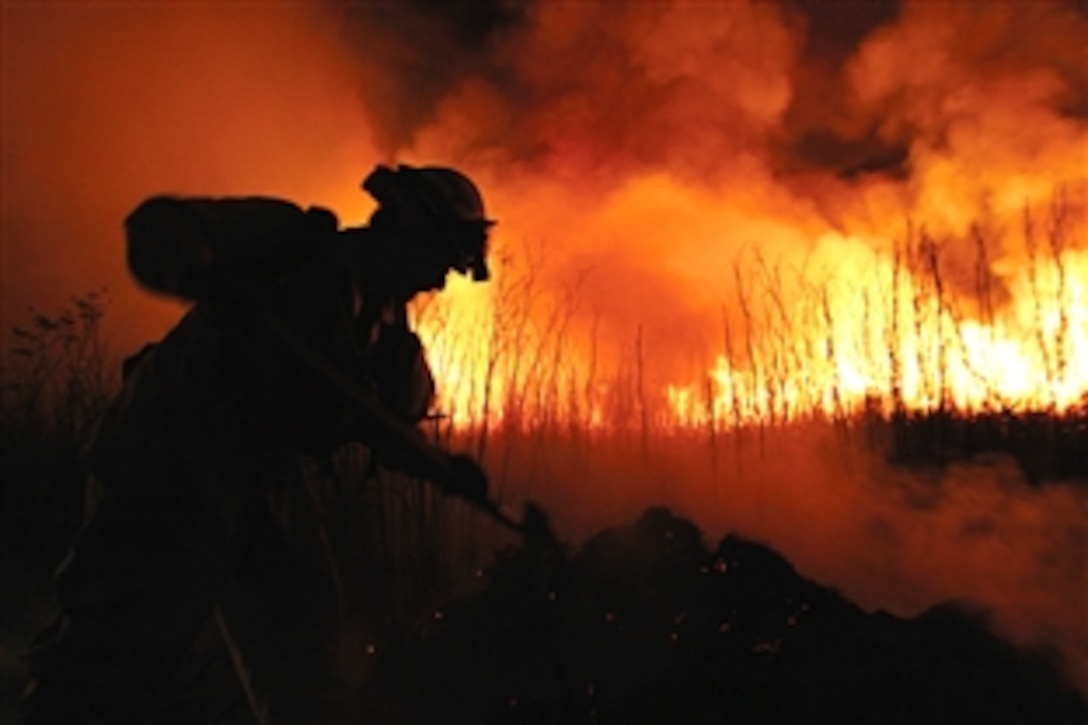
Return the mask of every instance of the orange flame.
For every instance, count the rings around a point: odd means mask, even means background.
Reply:
[[[560,259],[550,272],[508,274],[504,290],[469,302],[474,314],[423,329],[429,343],[448,350],[436,359],[446,408],[466,424],[564,422],[585,425],[737,425],[878,410],[1067,410],[1085,401],[1085,257],[1086,195],[1083,49],[1084,14],[1065,2],[1013,7],[1004,3],[941,4],[904,1],[895,13],[872,15],[850,41],[830,32],[819,17],[764,3],[616,5],[530,3],[521,22],[494,27],[487,50],[439,89],[409,150],[418,159],[456,157],[483,187],[500,220],[501,248],[511,251],[515,237],[546,244]],[[575,294],[563,285],[588,269],[590,276]],[[377,125],[395,127],[400,118],[378,114]]]
[[[967,413],[994,410],[1065,412],[1084,403],[1088,390],[1088,300],[1085,295],[1088,255],[1078,251],[1019,272],[1012,282],[1016,301],[1003,315],[989,322],[963,318],[952,302],[930,288],[933,280],[921,281],[897,271],[889,261],[876,259],[854,279],[825,287],[818,298],[796,302],[802,331],[788,341],[762,341],[747,367],[733,365],[725,354],[717,357],[709,373],[710,400],[700,399],[698,385],[669,386],[668,395],[676,425],[702,425],[712,420],[738,426],[762,421],[859,412],[874,405],[884,412],[900,409],[931,411],[941,408]]]
[[[668,346],[643,349],[641,340],[607,356],[598,342],[576,332],[573,322],[581,313],[569,297],[563,305],[533,288],[534,281],[508,259],[500,266],[494,291],[452,279],[448,293],[423,307],[418,321],[440,384],[440,407],[459,426],[573,424],[589,427],[617,427],[634,418],[664,429],[703,426],[731,427],[878,411],[1065,411],[1084,404],[1088,391],[1088,253],[1070,242],[1071,227],[1051,226],[1045,251],[1032,238],[1028,222],[1019,263],[990,261],[987,241],[975,230],[977,278],[969,295],[954,284],[942,243],[924,231],[907,230],[907,240],[885,254],[870,240],[829,232],[818,239],[804,269],[796,270],[759,257],[737,259],[718,274],[735,278],[737,301],[723,323],[721,348],[708,359],[703,377],[694,381],[668,380],[655,389],[652,371],[661,368]],[[996,282],[991,267],[1009,268]]]

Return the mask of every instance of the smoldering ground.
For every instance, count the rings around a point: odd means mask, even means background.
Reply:
[[[330,206],[351,222],[366,217],[358,181],[374,162],[396,160],[457,164],[479,180],[497,219],[496,252],[536,243],[549,256],[539,284],[554,290],[580,274],[579,309],[628,355],[637,329],[664,379],[707,349],[720,351],[721,313],[737,313],[733,261],[744,248],[800,266],[814,257],[832,268],[850,254],[887,248],[909,219],[928,225],[954,258],[979,222],[993,239],[992,262],[985,270],[998,303],[1013,299],[1008,271],[1024,261],[1018,242],[1025,204],[1044,208],[1060,189],[1068,205],[1071,243],[1083,248],[1088,77],[1081,44],[1088,25],[1082,3],[874,3],[831,12],[822,2],[369,4],[313,8],[254,6],[21,6],[5,8],[5,330],[28,304],[49,308],[86,288],[111,285],[116,303],[106,314],[117,347],[125,351],[162,332],[179,312],[134,290],[124,271],[120,221],[142,197],[164,191],[201,194],[267,193]],[[996,623],[1018,640],[1060,645],[1085,682],[1085,495],[1076,483],[1031,488],[1003,465],[967,465],[927,476],[871,465],[849,468],[814,441],[787,456],[772,448],[740,473],[721,462],[710,487],[706,448],[648,467],[629,456],[597,476],[561,466],[532,490],[580,535],[655,503],[674,503],[709,531],[739,530],[781,548],[806,573],[869,605],[911,613],[943,598],[967,598],[993,610]]]
[[[1079,480],[1031,486],[1017,462],[1005,454],[986,454],[945,467],[906,467],[889,463],[858,436],[845,440],[827,427],[814,426],[802,431],[774,430],[720,435],[715,443],[706,435],[652,439],[644,449],[637,432],[549,449],[549,455],[532,459],[530,441],[496,439],[489,449],[491,467],[498,469],[508,445],[514,453],[505,475],[505,490],[515,501],[519,492],[540,500],[554,515],[558,530],[579,542],[605,526],[635,521],[649,501],[666,507],[695,523],[710,543],[731,532],[772,545],[804,575],[836,589],[869,611],[885,610],[907,618],[917,616],[936,603],[953,601],[981,614],[1000,634],[1024,649],[1048,652],[1083,689],[1088,681],[1088,627],[1083,608],[1088,571],[1088,494]]]

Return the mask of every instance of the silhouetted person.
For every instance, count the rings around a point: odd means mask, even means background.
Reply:
[[[335,584],[324,570],[295,550],[268,503],[278,487],[299,485],[299,458],[325,459],[348,441],[362,441],[381,451],[386,465],[434,480],[448,490],[470,498],[486,495],[487,479],[471,459],[414,448],[402,435],[423,417],[432,401],[434,386],[419,340],[407,325],[405,304],[420,292],[443,288],[450,269],[486,281],[487,220],[479,192],[467,177],[447,167],[377,167],[362,184],[379,203],[367,226],[342,229],[331,212],[268,198],[151,198],[125,219],[129,267],[138,281],[151,289],[197,302],[164,338],[127,360],[124,387],[102,419],[88,454],[94,508],[56,580],[62,617],[38,638],[41,645],[28,657],[33,679],[24,703],[27,723],[158,723],[161,691],[203,625],[213,618],[230,648],[253,710],[264,723],[344,722],[351,714],[353,692],[336,650]],[[328,380],[340,374],[404,425],[399,436]],[[327,363],[324,374],[297,354],[299,348]]]

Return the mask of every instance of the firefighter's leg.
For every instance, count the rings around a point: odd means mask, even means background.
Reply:
[[[57,579],[57,595],[64,614],[57,631],[28,656],[32,681],[23,702],[26,725],[81,722],[86,723],[153,722],[156,696],[214,606],[217,587],[216,574],[205,559],[179,542],[159,516],[117,506],[107,498],[95,517],[81,533],[66,564]]]
[[[289,723],[348,723],[357,721],[357,699],[361,682],[352,665],[352,653],[345,651],[338,593],[333,576],[313,550],[290,539],[267,509],[246,517],[239,530],[233,580],[215,613],[255,714],[262,723],[281,725]]]

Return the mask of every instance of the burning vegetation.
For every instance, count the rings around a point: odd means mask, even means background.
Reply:
[[[427,432],[444,445],[479,457],[504,500],[539,499],[576,549],[557,571],[565,579],[521,609],[529,561],[499,558],[474,595],[423,628],[409,622],[488,561],[505,540],[470,512],[405,481],[383,480],[352,495],[313,474],[338,558],[352,572],[344,586],[366,622],[360,660],[379,652],[394,714],[421,689],[472,714],[512,720],[612,716],[729,713],[752,719],[824,712],[878,719],[911,695],[888,684],[923,677],[928,700],[906,715],[979,718],[1011,708],[1060,716],[1084,713],[1062,678],[1088,692],[1088,209],[1088,17],[1081,2],[874,2],[572,3],[519,0],[477,4],[367,3],[322,10],[304,26],[270,20],[278,32],[238,45],[219,15],[187,16],[186,28],[214,25],[207,57],[267,59],[300,42],[327,49],[336,36],[337,93],[360,95],[373,157],[455,162],[480,181],[496,217],[491,283],[485,290],[457,283],[412,310],[438,379],[439,399]],[[226,192],[293,193],[306,173],[314,147],[251,184],[226,162],[235,141],[203,121]],[[33,527],[24,513],[66,502],[66,531],[78,517],[78,499],[51,483],[44,503],[7,485],[7,549],[35,551],[49,527]],[[363,480],[366,455],[349,449],[337,461],[339,480]],[[47,472],[10,444],[4,455],[38,488]],[[482,670],[507,657],[537,671],[473,671],[459,661],[471,647]],[[661,554],[663,527],[689,538],[680,561]],[[832,673],[874,695],[871,701],[846,701]],[[301,104],[325,120],[344,110],[339,101]],[[68,435],[66,482],[75,481],[77,435]],[[253,96],[266,110],[282,102],[278,89]],[[332,205],[345,217],[364,214],[353,200]],[[805,696],[785,704],[772,695],[782,686]],[[703,547],[697,530],[722,541],[715,552]],[[124,308],[121,329],[146,323]],[[157,189],[160,180],[141,180],[138,195]],[[44,358],[31,376],[60,369]],[[607,681],[619,661],[627,679]]]
[[[473,299],[482,314],[432,325],[433,342],[457,350],[439,358],[445,372],[443,408],[468,425],[502,414],[504,390],[518,388],[536,350],[562,359],[540,399],[560,399],[589,425],[617,425],[624,412],[609,410],[610,388],[635,379],[643,415],[663,426],[733,427],[859,412],[1067,412],[1084,404],[1085,355],[1085,76],[1071,31],[1086,24],[1076,8],[1061,6],[877,4],[867,28],[828,50],[816,3],[677,5],[627,8],[506,4],[507,15],[475,18],[472,51],[434,84],[433,92],[388,117],[375,102],[371,118],[380,140],[395,123],[416,119],[414,136],[387,138],[393,149],[421,154],[453,147],[493,179],[503,217],[500,245],[513,266],[491,296]],[[358,13],[357,24],[410,42],[445,30],[465,42],[458,19],[418,8],[413,13]],[[370,61],[375,69],[409,85],[425,63]],[[591,48],[574,40],[596,27],[608,28]]]

